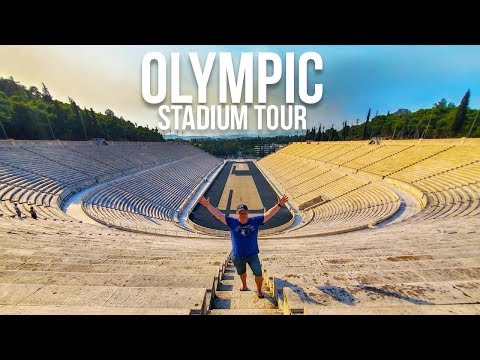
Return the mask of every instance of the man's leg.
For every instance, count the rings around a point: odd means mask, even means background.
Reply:
[[[263,283],[263,279],[262,272],[261,264],[258,255],[259,254],[251,256],[247,259],[247,261],[252,271],[255,276],[255,280],[257,288],[257,293],[258,297],[263,297],[262,287]]]
[[[247,274],[246,272],[243,274],[239,275],[242,282],[242,286],[240,290],[242,291],[247,289],[246,278],[247,280]]]
[[[262,287],[263,283],[263,276],[255,276],[255,280],[257,287],[257,294],[259,297],[263,297]]]
[[[247,290],[247,286],[246,282],[247,276],[246,267],[246,263],[245,259],[238,258],[232,255],[232,261],[240,278],[242,282],[242,287],[239,289],[242,291]]]

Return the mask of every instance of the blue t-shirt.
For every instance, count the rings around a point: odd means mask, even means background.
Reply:
[[[232,245],[232,254],[236,257],[246,257],[257,254],[259,253],[258,242],[258,234],[259,226],[264,224],[264,215],[250,217],[246,224],[241,224],[237,218],[225,216],[226,222],[230,229]]]

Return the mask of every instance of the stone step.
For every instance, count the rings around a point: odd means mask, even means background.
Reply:
[[[217,290],[222,291],[231,291],[235,290],[235,287],[237,287],[236,291],[237,290],[239,289],[241,285],[241,281],[238,279],[232,280],[234,279],[227,279],[226,281],[225,276],[227,275],[223,275],[223,278],[218,285],[218,286]]]
[[[159,274],[155,275],[135,274],[95,273],[73,272],[33,271],[9,270],[0,271],[0,277],[3,283],[32,284],[43,284],[47,285],[54,284],[58,285],[93,286],[111,286],[134,287],[197,287],[211,289],[213,286],[213,275],[177,274]]]
[[[464,253],[457,253],[457,256],[454,256],[456,250],[450,249],[450,254],[445,254],[441,259],[437,259],[417,261],[388,261],[378,262],[374,261],[362,263],[314,265],[310,266],[307,262],[302,266],[297,266],[293,268],[287,265],[271,264],[264,264],[270,272],[280,274],[282,273],[286,275],[291,274],[299,275],[306,274],[321,274],[323,273],[328,275],[336,273],[346,272],[379,271],[404,271],[450,267],[456,267],[463,266],[462,261],[467,262],[472,262],[468,260],[474,257],[478,258],[475,249],[466,249]],[[285,273],[285,269],[290,269],[291,271]],[[469,254],[472,257],[466,258]]]
[[[72,263],[83,264],[81,263],[91,264],[95,263],[114,266],[119,265],[125,266],[126,265],[132,266],[141,265],[157,265],[155,266],[167,265],[173,262],[182,262],[186,268],[192,265],[204,264],[207,267],[219,266],[211,261],[205,261],[201,258],[190,257],[179,258],[171,256],[157,257],[150,259],[146,257],[138,259],[130,259],[126,258],[120,259],[113,259],[107,258],[101,253],[84,253],[85,256],[79,256],[75,254],[69,254],[67,261],[65,254],[42,254],[39,250],[38,254],[30,256],[21,256],[10,254],[0,254],[0,261],[4,260],[25,262],[34,263]],[[73,242],[79,240],[71,240]],[[229,278],[227,274],[227,279]]]
[[[7,305],[0,308],[0,314],[5,315],[190,315],[191,309],[163,308],[145,308],[137,307],[127,308],[111,307],[89,306],[37,306],[33,305],[17,306]]]
[[[37,262],[35,263],[23,263],[16,268],[16,270],[32,271],[44,271],[67,272],[103,273],[139,274],[147,274],[158,275],[166,272],[171,273],[177,272],[180,273],[191,274],[197,272],[209,273],[212,274],[212,279],[218,268],[214,266],[203,266],[199,265],[194,267],[192,266],[186,268],[179,263],[168,265],[169,264],[155,265],[134,265],[130,266],[126,265],[90,264],[83,263],[79,264],[57,263],[45,263]],[[0,261],[0,265],[4,263],[6,261]]]
[[[344,306],[340,307],[336,306],[331,306],[309,305],[305,306],[304,315],[444,315],[457,314],[466,315],[476,315],[480,314],[480,304],[451,304],[449,305],[416,305],[394,306]]]
[[[215,309],[273,309],[277,308],[274,298],[264,288],[264,298],[258,298],[255,291],[252,290],[244,291],[235,290],[231,291],[215,291],[215,297],[212,308]]]
[[[397,271],[385,271],[371,270],[323,273],[297,273],[293,274],[277,273],[274,274],[278,282],[277,287],[282,288],[286,285],[290,284],[302,286],[308,283],[327,284],[334,284],[338,286],[366,284],[399,284],[403,283],[445,281],[474,280],[480,278],[480,267],[453,267],[451,268],[421,269]]]
[[[346,286],[319,285],[312,287],[297,288],[293,287],[289,288],[283,287],[282,301],[286,308],[290,308],[294,312],[303,312],[304,307],[314,305],[334,307],[345,307],[396,306],[402,307],[413,305],[421,306],[440,305],[476,304],[480,303],[480,281],[431,282],[398,284],[385,284]]]
[[[189,309],[194,314],[206,313],[205,303],[207,292],[205,288],[138,287],[92,286],[51,285],[35,284],[16,284],[0,283],[0,305],[25,306],[85,306],[115,308],[138,308]]]
[[[283,315],[283,311],[279,309],[212,309],[207,312],[207,315]]]

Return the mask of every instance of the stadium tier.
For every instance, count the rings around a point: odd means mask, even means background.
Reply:
[[[410,206],[416,206],[419,210],[411,219],[425,219],[448,216],[477,216],[480,212],[478,194],[480,159],[478,142],[464,144],[460,138],[457,142],[435,141],[383,141],[373,144],[367,141],[326,143],[295,143],[258,161],[258,165],[277,187],[292,197],[291,201],[301,210],[305,209],[303,216],[306,223],[297,230],[285,230],[292,236],[316,235],[340,232],[375,225],[387,219],[396,213],[401,204],[401,199],[389,185],[405,191],[411,196]]]
[[[135,229],[147,228],[153,232],[172,230],[182,233],[189,233],[170,223],[196,187],[222,161],[192,146],[168,143],[137,144],[133,143],[114,143],[107,146],[96,145],[92,142],[39,142],[15,141],[15,144],[4,143],[0,145],[0,199],[2,200],[1,213],[6,216],[15,216],[14,202],[18,202],[21,213],[28,215],[29,206],[34,204],[41,219],[76,221],[60,211],[59,207],[65,198],[88,187],[101,182],[106,184],[83,201],[84,210],[88,215],[104,224]]]
[[[231,245],[227,237],[221,238],[180,223],[180,218],[214,182],[205,182],[218,174],[225,162],[190,145],[179,143],[139,143],[117,142],[101,145],[89,142],[37,141],[0,141],[0,314],[392,314],[480,314],[480,142],[475,139],[385,140],[372,144],[366,141],[293,143],[257,161],[256,165],[278,194],[285,193],[290,197],[289,207],[296,220],[261,237],[259,243],[267,296],[259,300],[252,291],[238,292],[239,281],[229,258]],[[245,189],[246,184],[252,184],[247,163],[238,163],[224,178],[217,195],[223,206],[235,207],[231,200],[241,186],[241,196],[256,202],[259,209],[270,206],[255,189]],[[62,210],[62,204],[82,193],[81,207],[91,223],[71,216]],[[38,220],[31,219],[30,205],[37,211]],[[253,277],[249,276],[249,287],[254,288]],[[227,183],[229,195],[222,194]]]

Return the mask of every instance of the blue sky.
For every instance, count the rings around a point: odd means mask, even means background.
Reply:
[[[283,60],[286,52],[295,52],[297,60],[302,52],[314,51],[320,54],[323,60],[323,70],[314,76],[323,86],[323,97],[319,103],[307,107],[307,124],[309,128],[320,123],[329,127],[333,124],[338,130],[345,119],[350,125],[358,119],[363,122],[369,109],[382,115],[400,108],[407,108],[413,111],[429,107],[443,98],[458,105],[467,89],[471,90],[470,108],[480,108],[480,46],[395,45],[383,46],[338,45],[292,46],[204,46],[194,45],[168,46],[0,46],[0,77],[12,76],[26,86],[46,84],[53,96],[63,101],[71,97],[80,105],[102,113],[108,108],[113,110],[115,114],[135,123],[153,128],[159,122],[158,105],[147,104],[141,96],[141,64],[144,54],[150,51],[161,51],[168,59],[171,52],[180,52],[182,57],[181,90],[195,95],[195,84],[188,61],[188,52],[198,52],[203,61],[208,52],[232,52],[233,59],[238,60],[240,52],[276,52]],[[218,56],[209,83],[209,104],[215,104],[218,89],[218,78],[215,73]],[[284,102],[284,82],[270,92],[269,103],[278,105]],[[219,132],[205,131],[201,135],[213,135]],[[256,127],[251,127],[247,132],[256,133]],[[194,133],[185,131],[184,135],[194,135]]]

